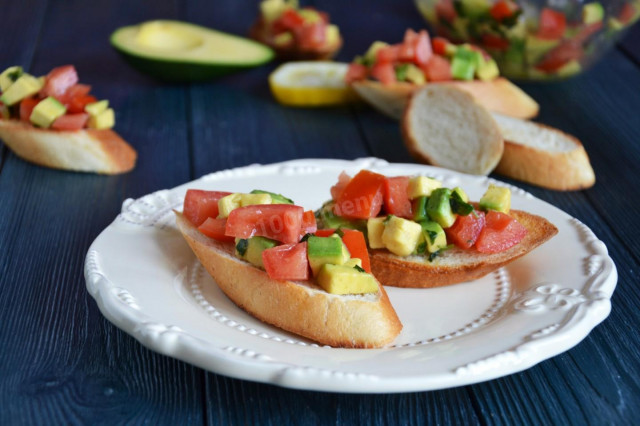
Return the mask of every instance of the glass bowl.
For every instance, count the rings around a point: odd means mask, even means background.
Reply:
[[[510,78],[530,80],[561,79],[576,75],[592,66],[640,16],[640,0],[493,0],[414,0],[418,9],[436,34],[457,43],[468,42],[479,45],[495,58],[502,74]]]

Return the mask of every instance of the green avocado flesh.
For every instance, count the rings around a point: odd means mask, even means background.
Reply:
[[[268,47],[248,39],[180,21],[159,20],[146,22],[137,25],[118,28],[110,37],[111,44],[136,69],[157,78],[172,81],[200,81],[264,64],[273,59],[275,53]]]

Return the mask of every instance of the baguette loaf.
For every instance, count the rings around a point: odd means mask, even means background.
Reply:
[[[481,277],[528,253],[555,235],[558,231],[555,226],[542,217],[513,209],[509,214],[521,223],[528,231],[524,239],[514,246],[502,252],[493,254],[486,254],[471,250],[463,250],[455,247],[445,251],[431,262],[424,256],[399,257],[386,250],[371,250],[370,255],[372,273],[384,285],[400,287],[427,288],[443,286],[473,280]]]
[[[260,320],[326,345],[337,347],[360,348],[372,348],[381,347],[391,343],[403,328],[383,287],[379,285],[379,290],[376,294],[354,295],[335,295],[326,292],[311,282],[276,281],[268,277],[267,273],[236,257],[233,244],[219,242],[203,235],[180,213],[176,212],[178,228],[200,261],[222,290],[235,304]]]
[[[385,85],[379,82],[371,80],[365,80],[352,83],[352,87],[358,94],[362,98],[381,112],[395,119],[400,119],[413,92],[425,86],[453,86],[470,94],[480,104],[489,110],[519,118],[531,118],[537,116],[539,109],[539,105],[523,91],[505,78],[499,77],[490,81],[452,81],[428,83],[422,86],[404,82],[400,82],[390,85]]]
[[[92,172],[104,174],[117,174],[129,171],[134,167],[137,156],[136,151],[121,138],[118,134],[111,130],[98,130],[92,129],[69,131],[42,129],[22,121],[0,119],[0,139],[18,156],[26,160],[46,167],[83,172]]]
[[[468,93],[447,85],[427,84],[413,94],[405,111],[401,125],[402,135],[409,152],[418,160],[431,164],[467,173],[485,175],[491,172],[499,162],[503,152],[503,140],[499,128],[489,112],[475,101]]]
[[[493,114],[505,141],[504,151],[502,157],[495,170],[496,173],[543,187],[556,190],[576,190],[592,187],[595,182],[595,175],[584,147],[578,139],[559,130],[546,125],[504,116],[499,114]]]

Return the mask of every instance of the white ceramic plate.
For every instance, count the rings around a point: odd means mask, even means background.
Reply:
[[[316,209],[330,196],[329,189],[343,169],[352,175],[364,167],[388,175],[422,174],[442,179],[447,187],[461,186],[477,201],[492,179],[412,164],[391,164],[379,159],[370,158],[351,161],[325,160],[299,160],[263,166],[255,165],[218,172],[170,190],[161,191],[124,203],[122,211],[90,247],[85,263],[86,286],[106,318],[151,349],[223,375],[295,388],[326,391],[374,393],[431,390],[475,383],[518,372],[574,346],[610,313],[610,298],[617,282],[617,272],[605,246],[586,226],[556,208],[512,186],[512,207],[544,216],[560,229],[555,237],[526,256],[480,280],[434,289],[404,289],[387,287],[389,297],[405,327],[393,346],[385,349],[339,349],[321,346],[255,320],[228,300],[199,263],[175,227],[172,209],[180,209],[186,188],[247,192],[255,188],[283,193],[308,209]]]

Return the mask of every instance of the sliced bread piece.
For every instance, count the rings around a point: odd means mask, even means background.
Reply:
[[[498,114],[493,114],[505,141],[504,151],[502,157],[495,170],[496,173],[546,188],[557,190],[576,190],[588,188],[595,184],[595,175],[586,152],[581,142],[576,138],[552,127],[533,122],[505,116]]]
[[[91,129],[70,131],[54,130],[37,128],[28,123],[17,120],[10,120],[0,119],[0,139],[18,156],[26,160],[46,167],[83,172],[92,172],[104,174],[117,174],[129,171],[135,166],[137,155],[136,151],[112,130],[99,130]]]
[[[400,287],[427,288],[443,286],[477,279],[499,268],[528,253],[555,235],[558,231],[556,227],[545,219],[539,216],[516,210],[512,210],[510,214],[528,230],[527,235],[520,243],[502,252],[493,254],[486,254],[473,250],[466,250],[454,248],[445,251],[431,262],[424,256],[399,257],[386,250],[371,250],[370,255],[372,273],[384,285]]]
[[[503,139],[497,124],[489,112],[475,101],[469,94],[456,88],[444,85],[426,85],[412,95],[403,117],[401,127],[404,141],[411,154],[420,161],[462,172],[481,175],[488,175],[499,162],[503,151]]]
[[[237,305],[260,320],[296,334],[306,337],[319,343],[336,347],[361,348],[371,348],[382,347],[392,342],[401,331],[402,326],[382,285],[377,293],[358,295],[337,295],[328,293],[310,281],[300,282],[274,280],[268,277],[267,273],[236,257],[233,244],[219,242],[203,235],[180,213],[176,212],[176,220],[179,229],[195,254],[223,292]]]
[[[539,106],[534,100],[518,87],[505,78],[500,77],[490,81],[452,81],[427,83],[425,86],[442,85],[455,87],[472,95],[477,102],[489,110],[511,116],[522,118],[532,118],[538,114]],[[361,98],[384,114],[395,119],[400,119],[412,93],[424,86],[403,82],[385,85],[377,81],[369,80],[353,82],[351,85]]]

